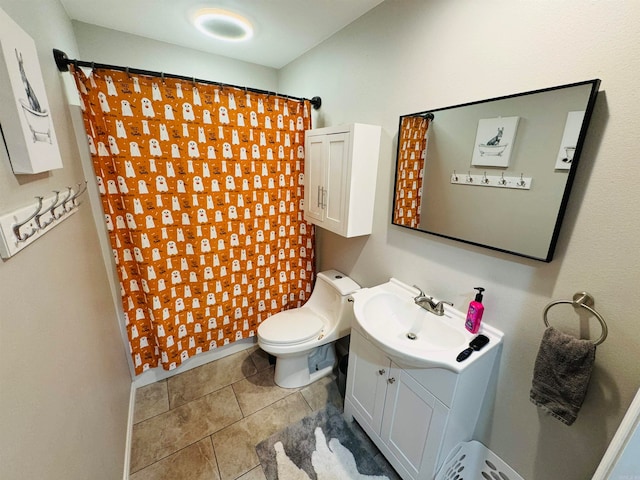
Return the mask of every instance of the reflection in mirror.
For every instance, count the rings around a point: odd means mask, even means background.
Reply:
[[[393,213],[393,224],[509,253],[544,261],[551,261],[600,81],[592,80],[583,82],[400,116]]]

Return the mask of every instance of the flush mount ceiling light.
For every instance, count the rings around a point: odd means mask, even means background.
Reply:
[[[221,9],[208,8],[198,11],[195,15],[193,21],[194,25],[203,33],[207,35],[221,40],[237,42],[247,40],[251,38],[253,34],[253,28],[250,22],[240,15]]]

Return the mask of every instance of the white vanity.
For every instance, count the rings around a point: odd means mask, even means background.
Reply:
[[[388,283],[362,290],[353,295],[356,321],[352,328],[344,412],[346,420],[355,419],[374,442],[403,479],[432,479],[449,451],[459,442],[471,440],[483,405],[488,385],[498,357],[503,333],[484,323],[478,333],[489,337],[489,343],[479,351],[475,351],[465,361],[459,362],[455,359],[477,335],[465,330],[463,313],[446,305],[442,317],[428,312],[413,302],[419,291],[392,278]]]

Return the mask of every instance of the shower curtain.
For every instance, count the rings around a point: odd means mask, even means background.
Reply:
[[[422,196],[422,187],[428,140],[428,131],[431,121],[423,116],[406,116],[402,118],[400,127],[396,179],[393,219],[394,224],[415,228],[419,227]]]
[[[169,78],[127,74],[118,70],[94,69],[88,77],[81,69],[72,69],[81,98],[85,126],[119,281],[131,354],[136,374],[159,365],[170,370],[197,354],[255,335],[259,323],[276,312],[303,305],[312,291],[314,268],[314,228],[302,219],[304,134],[310,127],[310,102],[252,92],[234,87],[199,83]]]

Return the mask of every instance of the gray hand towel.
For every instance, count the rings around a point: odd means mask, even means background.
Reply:
[[[535,363],[530,399],[534,403],[567,425],[571,425],[576,419],[586,394],[595,358],[595,344],[588,340],[582,340],[563,333],[549,326],[544,333]]]

